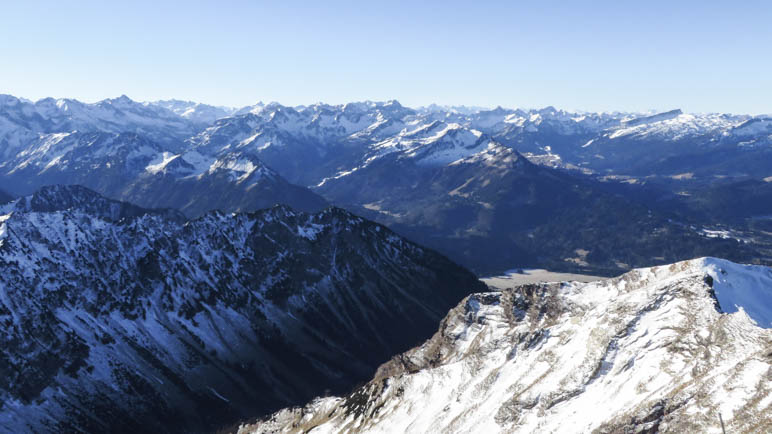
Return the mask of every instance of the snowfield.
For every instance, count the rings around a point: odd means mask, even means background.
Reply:
[[[772,428],[772,322],[772,271],[766,267],[738,265],[721,259],[703,258],[657,267],[634,270],[617,278],[587,283],[572,282],[524,285],[501,291],[471,295],[448,314],[431,340],[381,366],[372,381],[345,397],[319,398],[303,408],[285,409],[256,424],[241,426],[240,433],[291,432],[333,433],[344,432],[405,432],[410,433],[521,432],[525,433],[610,432],[693,432],[722,433],[721,419],[727,432],[769,433]]]

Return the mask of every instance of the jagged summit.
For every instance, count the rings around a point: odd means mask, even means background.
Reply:
[[[769,312],[754,311],[758,305],[769,306],[772,299],[772,273],[769,268],[738,265],[724,260],[706,258],[632,271],[614,279],[590,283],[529,284],[502,291],[470,295],[448,314],[432,339],[382,365],[372,381],[342,398],[318,398],[303,408],[286,409],[256,424],[241,426],[240,433],[287,432],[457,432],[723,432],[767,432],[772,426],[772,391],[768,378],[772,368],[769,350],[772,334]]]

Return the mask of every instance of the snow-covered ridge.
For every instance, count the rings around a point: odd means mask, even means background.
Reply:
[[[552,134],[568,137],[577,136],[588,152],[592,152],[600,140],[639,140],[649,138],[672,140],[700,137],[721,137],[747,141],[749,137],[771,135],[763,117],[720,114],[690,114],[676,110],[659,114],[570,112],[549,107],[529,110],[497,108],[493,110],[433,107],[416,110],[405,107],[396,101],[347,103],[338,105],[318,104],[290,107],[278,103],[258,104],[238,110],[185,101],[174,100],[138,103],[125,96],[89,104],[69,99],[44,99],[34,103],[5,95],[0,100],[0,143],[6,143],[4,151],[7,158],[23,151],[39,134],[67,134],[77,130],[82,132],[137,133],[163,145],[162,151],[179,154],[194,150],[215,159],[222,153],[243,152],[260,154],[264,152],[318,152],[321,159],[337,154],[336,146],[343,146],[347,153],[358,148],[349,161],[335,161],[338,171],[352,170],[368,158],[390,151],[414,148],[422,141],[437,141],[442,130],[453,130],[459,141],[456,149],[469,148],[469,138],[482,133],[501,143],[519,143],[518,137],[533,136],[538,145],[538,135],[544,134],[547,141],[553,140]],[[430,157],[422,157],[420,151],[414,154],[429,164],[453,162],[458,152],[446,150]],[[314,180],[314,184],[334,174],[327,173]],[[46,160],[52,162],[57,155],[49,155]]]
[[[766,117],[757,117],[749,120],[737,126],[732,131],[732,133],[744,137],[756,135],[765,136],[772,136],[772,117],[764,116]]]
[[[140,133],[152,139],[163,143],[170,144],[196,133],[200,128],[189,120],[164,107],[136,102],[125,96],[105,100],[90,104],[71,99],[59,99],[47,98],[32,102],[5,95],[0,101],[0,142],[6,141],[16,149],[24,145],[24,140],[39,134],[71,132],[72,131],[120,133],[129,132]]]
[[[0,163],[0,171],[12,175],[22,171],[38,174],[46,172],[83,171],[100,167],[131,171],[134,165],[140,167],[165,154],[159,144],[135,133],[109,133],[99,132],[85,133],[74,131],[65,133],[41,134],[37,139],[30,142],[27,147],[8,160]]]
[[[334,207],[310,215],[281,206],[250,213],[210,212],[190,221],[174,212],[148,210],[102,197],[83,187],[53,186],[5,205],[0,214],[0,345],[3,349],[0,371],[6,373],[0,386],[0,432],[45,432],[188,431],[213,430],[241,419],[275,410],[277,406],[303,402],[326,389],[346,389],[372,373],[379,363],[415,344],[416,334],[428,337],[441,315],[472,288],[483,289],[475,276],[442,257],[397,236],[388,229]]]
[[[137,133],[75,132],[42,134],[14,156],[4,161],[0,158],[0,181],[18,195],[30,194],[42,186],[55,184],[86,185],[108,196],[139,203],[147,207],[175,207],[194,216],[211,209],[226,209],[232,211],[251,211],[283,202],[307,211],[322,209],[325,201],[306,189],[290,184],[251,153],[245,152],[202,153],[195,150],[180,151],[180,146],[166,146]]]
[[[616,139],[626,136],[634,136],[638,138],[653,136],[666,138],[670,140],[678,140],[686,137],[710,134],[720,134],[728,131],[747,120],[747,117],[729,117],[725,115],[715,114],[701,115],[685,114],[678,110],[642,118],[638,118],[623,122],[619,128],[609,130],[606,136],[610,139]]]
[[[251,178],[253,180],[264,177],[277,178],[277,174],[267,167],[260,161],[256,157],[240,156],[236,154],[228,154],[222,158],[218,159],[211,164],[207,171],[210,175],[224,170],[232,180],[239,183]]]
[[[313,433],[366,432],[446,433],[477,432],[707,432],[766,432],[772,425],[772,360],[769,355],[772,333],[768,307],[772,304],[772,272],[766,267],[744,266],[711,257],[657,267],[635,270],[614,279],[590,283],[530,284],[499,292],[474,294],[465,300],[442,321],[439,332],[429,341],[381,366],[373,381],[342,398],[318,398],[304,407],[284,410],[256,424],[241,426],[240,433],[289,432],[296,430]]]
[[[349,103],[336,105],[322,104],[290,107],[277,103],[259,104],[239,110],[175,100],[139,103],[124,96],[91,104],[70,100],[45,99],[34,103],[5,95],[0,101],[0,177],[9,176],[22,185],[33,184],[42,172],[58,182],[68,182],[73,173],[96,167],[113,172],[120,167],[126,183],[150,175],[199,176],[228,154],[258,158],[292,184],[311,187],[321,186],[359,170],[387,156],[430,168],[448,165],[485,151],[491,143],[514,148],[538,164],[580,169],[589,173],[605,170],[624,170],[625,166],[660,161],[656,156],[688,155],[735,148],[740,152],[766,149],[772,142],[769,117],[725,114],[691,114],[677,110],[661,113],[596,113],[574,112],[553,108],[479,110],[435,107],[413,110],[394,101]],[[76,138],[92,134],[137,135],[135,142],[148,145],[115,154],[106,140],[96,147]],[[654,145],[649,153],[642,151],[650,146],[634,146],[639,143]],[[744,170],[742,166],[725,169],[730,173]],[[76,176],[75,183],[83,183],[83,177]],[[643,152],[647,158],[636,158]]]
[[[741,311],[750,317],[760,327],[772,329],[772,268],[763,266],[738,265],[728,261],[711,258],[706,258],[700,262],[698,261],[696,266],[712,278],[715,295],[723,312],[732,313]]]
[[[632,127],[645,124],[659,122],[676,118],[684,113],[680,109],[676,109],[671,111],[660,113],[653,115],[633,118],[631,119],[627,119],[622,122],[626,127]]]
[[[432,166],[449,163],[470,156],[474,137],[488,139],[536,156],[546,153],[552,158],[574,167],[602,157],[616,146],[632,141],[655,140],[659,143],[694,141],[693,145],[703,152],[716,144],[755,142],[760,134],[767,138],[766,129],[737,129],[753,117],[741,115],[685,113],[679,110],[656,114],[644,113],[590,113],[570,112],[549,107],[541,109],[447,110],[431,109],[413,110],[394,103],[371,103],[367,102],[334,106],[323,104],[295,107],[286,107],[276,103],[259,106],[259,110],[244,111],[219,120],[211,127],[188,142],[200,152],[252,152],[262,158],[267,154],[268,163],[291,181],[305,185],[322,185],[358,170],[384,156],[397,152],[422,164]],[[320,164],[309,173],[284,162],[288,159],[296,160],[304,155],[315,155]],[[457,143],[451,146],[448,132],[452,132]],[[740,134],[746,130],[751,132],[748,138]]]
[[[147,209],[125,202],[108,199],[89,189],[78,185],[53,185],[43,187],[31,195],[22,197],[0,206],[0,213],[13,215],[15,219],[23,219],[27,213],[47,213],[63,211],[68,211],[82,213],[110,222],[117,222],[123,219],[129,219],[147,215],[159,215],[173,222],[181,223],[186,220],[183,214],[171,209]]]

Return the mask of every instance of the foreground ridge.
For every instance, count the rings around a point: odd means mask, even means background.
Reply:
[[[372,381],[345,397],[317,399],[303,408],[284,409],[265,420],[239,428],[241,433],[287,432],[601,432],[722,432],[722,419],[727,432],[766,432],[772,429],[772,336],[770,306],[772,299],[772,269],[756,266],[742,266],[721,259],[703,258],[657,267],[634,270],[615,279],[586,283],[525,284],[505,291],[471,294],[446,316],[433,338],[381,366]]]
[[[328,390],[338,394],[369,378],[380,363],[429,337],[446,311],[467,294],[485,287],[474,275],[436,253],[405,240],[384,227],[334,207],[311,215],[280,206],[251,213],[210,212],[192,221],[171,210],[150,210],[104,198],[83,186],[52,186],[0,206],[0,371],[0,432],[210,432],[238,421],[306,401]]]

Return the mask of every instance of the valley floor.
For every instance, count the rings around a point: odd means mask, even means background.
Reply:
[[[486,277],[480,278],[484,283],[493,289],[500,290],[511,288],[517,285],[533,283],[572,281],[585,282],[590,282],[608,279],[604,277],[590,275],[555,272],[542,269],[513,269],[502,275]]]

